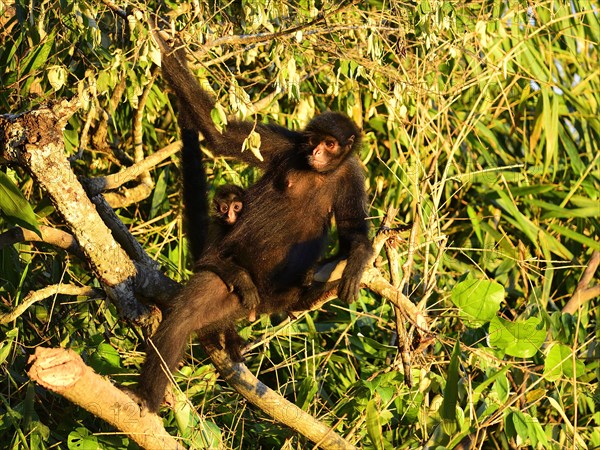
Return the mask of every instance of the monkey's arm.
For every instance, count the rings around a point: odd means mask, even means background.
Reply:
[[[367,199],[364,187],[364,177],[357,162],[348,165],[349,170],[343,188],[338,195],[334,207],[334,214],[337,226],[340,252],[339,256],[347,258],[347,263],[338,286],[338,297],[349,304],[358,298],[362,274],[373,252],[369,236],[369,226],[366,209]]]
[[[203,134],[206,146],[216,155],[234,157],[250,164],[265,169],[273,157],[293,148],[295,144],[303,139],[301,134],[276,125],[267,125],[250,121],[231,120],[222,134],[217,128],[211,117],[211,112],[215,106],[215,102],[211,95],[201,87],[198,81],[188,67],[183,49],[173,50],[157,31],[154,35],[161,49],[162,71],[170,86],[177,96],[179,108],[179,125],[182,130],[192,130]],[[253,130],[258,132],[261,137],[260,152],[264,161],[259,160],[251,151],[242,152],[243,144]]]

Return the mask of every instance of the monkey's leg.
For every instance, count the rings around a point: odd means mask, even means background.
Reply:
[[[147,356],[141,372],[138,393],[143,399],[148,410],[156,413],[162,401],[168,381],[167,372],[172,372],[180,360],[189,336],[193,331],[212,330],[224,330],[232,326],[237,319],[244,317],[247,313],[236,296],[229,293],[227,287],[217,275],[210,272],[200,272],[192,277],[176,298],[173,306],[161,323],[155,335],[150,339]]]
[[[138,393],[144,401],[144,405],[150,412],[157,412],[163,399],[168,382],[167,373],[173,371],[179,362],[189,335],[193,330],[192,325],[189,321],[181,322],[181,315],[171,313],[163,320],[154,336],[150,339],[148,343],[146,360],[141,371],[138,387]]]

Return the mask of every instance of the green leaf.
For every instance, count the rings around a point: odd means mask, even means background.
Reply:
[[[506,373],[511,366],[507,365],[487,378],[473,389],[473,404],[478,404],[479,400],[490,384],[494,383],[497,379],[501,380],[498,382],[506,381]]]
[[[527,424],[527,420],[524,414],[520,411],[514,410],[511,415],[512,422],[515,430],[518,436],[525,441],[527,440],[528,436],[528,432],[529,430]]]
[[[120,356],[116,349],[112,345],[103,342],[99,344],[95,351],[90,356],[88,362],[91,367],[97,372],[105,375],[118,373],[125,371],[122,367]]]
[[[304,410],[306,410],[314,398],[318,390],[318,385],[314,378],[310,377],[306,377],[301,383],[298,390],[296,404]]]
[[[42,237],[35,214],[30,204],[19,189],[5,173],[0,170],[0,208],[10,221],[32,231],[36,232],[40,238]]]
[[[551,229],[572,240],[580,243],[593,250],[600,251],[600,242],[568,228],[564,226],[554,223],[549,225]]]
[[[460,316],[467,326],[475,328],[480,326],[494,318],[504,298],[504,287],[494,281],[482,280],[469,278],[458,283],[452,290],[451,297],[452,301],[459,309]]]
[[[167,191],[168,182],[167,182],[169,170],[166,168],[160,172],[155,188],[153,192],[150,213],[150,218],[153,218],[159,215],[163,210],[168,210],[169,206]]]
[[[69,435],[67,443],[69,450],[97,450],[99,447],[98,441],[96,437],[92,435],[88,429],[81,427],[74,429]]]
[[[48,62],[49,56],[53,46],[56,33],[58,28],[54,28],[52,32],[47,37],[45,42],[27,55],[23,60],[21,76],[24,77],[28,77],[21,91],[24,94],[28,94],[30,85],[34,80],[35,71]]]
[[[452,353],[448,369],[448,375],[444,391],[442,404],[440,408],[440,416],[442,419],[442,426],[445,433],[449,436],[453,435],[456,431],[457,425],[456,409],[458,396],[459,370],[460,358],[460,343],[457,341]]]
[[[502,318],[496,317],[490,323],[489,330],[490,342],[490,346],[504,350],[506,354],[517,357],[528,358],[535,355],[544,342],[546,337],[546,330],[541,318],[532,317],[524,321],[511,322]]]
[[[0,346],[0,365],[6,360],[10,353],[12,349],[12,345],[19,332],[19,328],[14,328],[7,332],[6,332],[5,336],[1,345]]]
[[[376,398],[372,398],[367,404],[366,411],[366,418],[367,432],[372,443],[374,447],[378,450],[385,450],[385,445],[383,440],[382,431],[382,426],[380,420],[379,412],[377,407],[378,401]]]
[[[578,377],[585,373],[585,363],[577,358],[578,357],[573,358],[573,352],[571,348],[561,344],[554,344],[548,351],[544,365],[544,377],[550,381],[556,381],[562,378],[569,378]]]
[[[539,229],[533,222],[522,213],[512,199],[501,189],[495,189],[500,198],[496,200],[499,206],[503,209],[515,219],[520,230],[524,232],[533,244],[538,245],[537,237]]]

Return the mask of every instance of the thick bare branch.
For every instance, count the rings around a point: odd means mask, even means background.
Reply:
[[[258,380],[247,368],[244,364],[236,364],[231,361],[226,351],[216,348],[213,343],[203,342],[213,363],[223,378],[238,392],[248,400],[279,422],[283,423],[312,441],[319,447],[325,449],[355,449],[356,447],[344,439],[330,428],[316,419],[312,416],[285,399]]]
[[[42,242],[65,250],[81,259],[84,259],[84,255],[73,235],[58,229],[46,226],[40,226],[41,238],[37,233],[21,227],[15,227],[1,234],[0,235],[0,248],[5,246],[23,242]]]
[[[89,367],[83,361],[73,350],[57,349],[38,347],[29,361],[31,365],[28,373],[30,378],[45,388],[62,396],[99,417],[126,434],[139,445],[147,450],[180,449],[185,448],[166,432],[159,417],[151,414],[142,415],[139,407],[136,402],[106,379],[97,374]]]
[[[78,107],[77,102],[63,101],[52,108],[46,107],[14,117],[0,118],[0,141],[3,141],[2,156],[26,168],[46,192],[58,211],[63,217],[98,279],[123,316],[136,319],[147,314],[149,310],[134,297],[133,280],[136,274],[136,268],[131,260],[115,240],[109,229],[101,219],[92,203],[71,169],[65,153],[62,130],[68,119]]]
[[[181,141],[176,141],[163,148],[131,166],[117,173],[106,176],[89,179],[84,183],[89,194],[93,196],[105,191],[119,188],[126,183],[138,178],[140,174],[155,167],[163,161],[175,154],[181,149]]]

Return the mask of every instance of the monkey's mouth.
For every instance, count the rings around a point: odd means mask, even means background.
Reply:
[[[310,155],[308,158],[309,165],[315,170],[318,172],[326,172],[328,169],[329,164],[326,162],[321,161],[317,160],[314,156]]]

